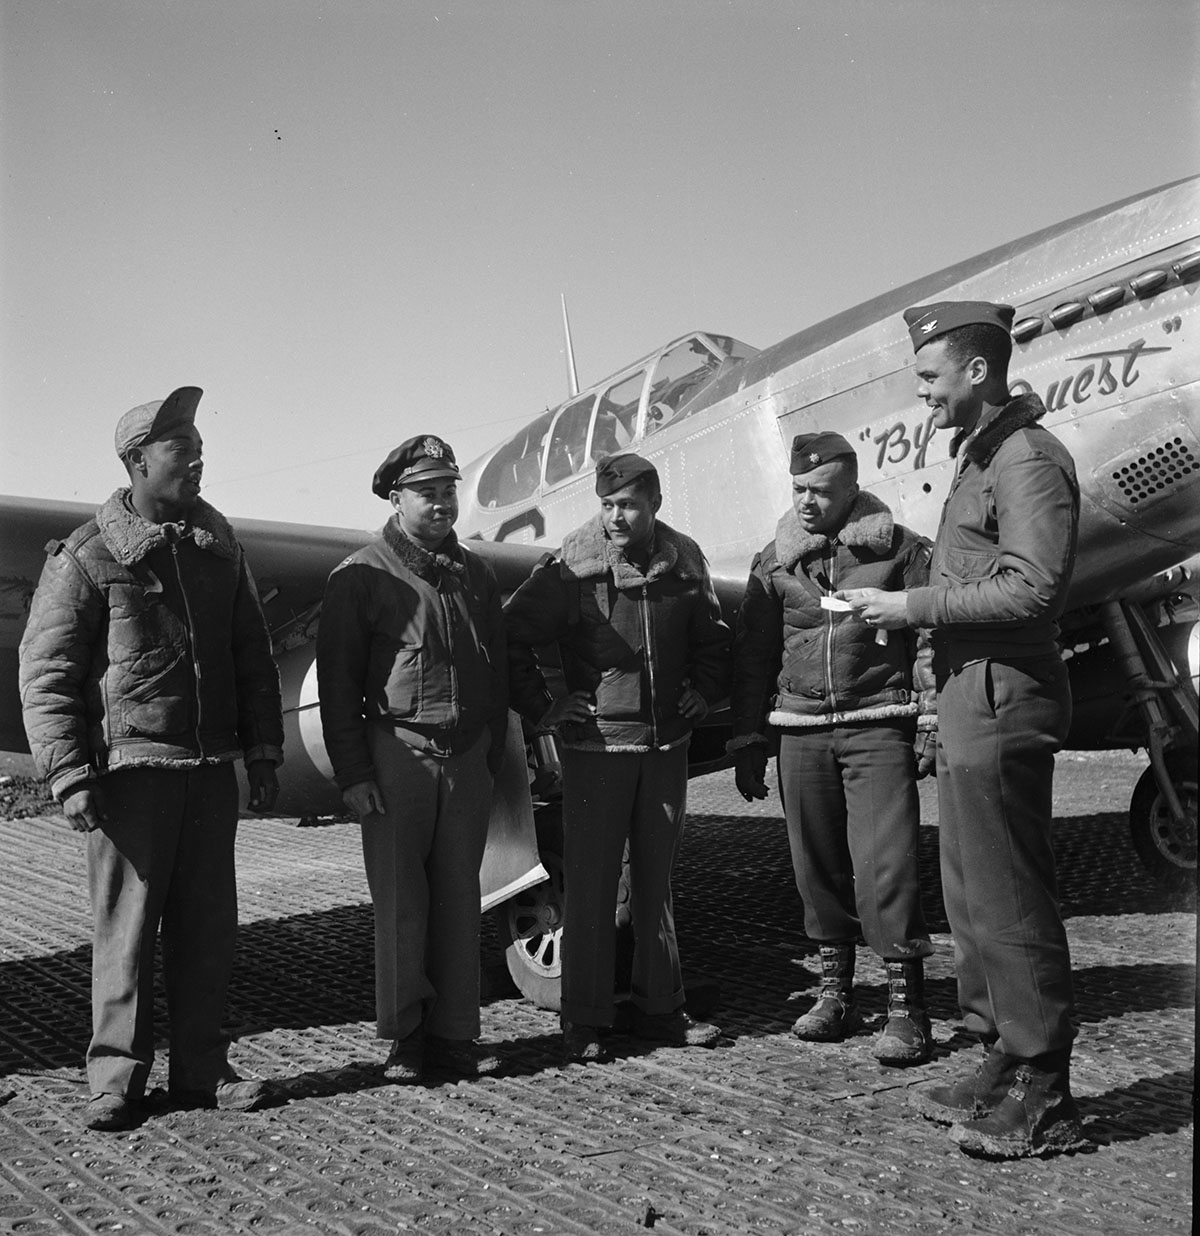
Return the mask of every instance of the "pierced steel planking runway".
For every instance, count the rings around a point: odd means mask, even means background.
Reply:
[[[977,1050],[957,1028],[950,942],[937,896],[935,793],[923,785],[922,853],[926,906],[938,945],[927,983],[940,1050],[930,1066],[886,1071],[869,1056],[872,1029],[843,1046],[800,1044],[787,1029],[816,992],[816,949],[804,938],[777,797],[747,808],[725,774],[692,783],[689,822],[676,882],[676,910],[686,971],[718,983],[724,1039],[715,1051],[646,1050],[633,1039],[616,1038],[618,1060],[609,1066],[559,1066],[557,1018],[512,994],[490,923],[485,922],[485,1039],[499,1050],[502,1073],[479,1081],[392,1088],[377,1074],[384,1047],[373,1039],[370,912],[355,826],[247,820],[238,839],[242,927],[228,1015],[239,1070],[278,1081],[284,1102],[258,1114],[158,1111],[127,1134],[94,1134],[79,1127],[89,1003],[89,924],[81,840],[59,820],[0,821],[5,860],[0,878],[0,1089],[14,1092],[0,1110],[0,1231],[54,1233],[530,1233],[657,1232],[682,1233],[1165,1233],[1190,1231],[1195,921],[1190,899],[1168,899],[1143,875],[1125,835],[1124,807],[1142,761],[1112,753],[1062,757],[1058,787],[1060,876],[1075,964],[1080,1027],[1073,1082],[1095,1149],[1055,1160],[993,1165],[964,1157],[937,1127],[908,1114],[904,1090],[944,1068],[963,1069]],[[886,997],[881,964],[860,949],[859,973],[869,1015],[882,1015]],[[166,1085],[161,1059],[150,1085]]]

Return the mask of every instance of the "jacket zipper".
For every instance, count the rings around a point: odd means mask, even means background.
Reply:
[[[652,746],[657,748],[658,742],[656,719],[657,709],[656,686],[652,650],[653,646],[651,638],[651,620],[648,602],[648,584],[643,584],[640,605],[642,617],[643,636],[650,695],[650,722]]]
[[[454,655],[454,624],[451,604],[444,586],[445,582],[444,578],[438,582],[437,591],[441,604],[446,634],[446,642],[449,667],[451,713],[452,723],[457,724],[459,713],[457,670]]]
[[[178,543],[174,539],[171,543],[172,559],[187,621],[187,635],[189,654],[192,665],[196,689],[196,717],[194,735],[198,755],[204,756],[204,752],[201,737],[202,703],[202,672],[196,652],[194,619],[179,564]]]
[[[830,704],[831,712],[837,712],[837,703],[834,690],[834,681],[832,668],[835,621],[835,615],[832,610],[827,612],[827,635],[825,643],[825,661],[826,693]],[[833,591],[836,591],[836,554],[832,552],[831,546],[828,575]]]

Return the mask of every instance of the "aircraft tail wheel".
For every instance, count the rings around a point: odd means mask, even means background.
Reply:
[[[521,993],[537,1006],[552,1011],[561,1009],[561,947],[564,916],[563,909],[562,821],[560,806],[543,807],[536,816],[539,857],[550,878],[509,899],[498,908],[500,938],[505,947],[506,963],[510,974]]]
[[[1167,767],[1184,811],[1185,821],[1182,826],[1172,818],[1156,781],[1153,768],[1147,768],[1137,782],[1131,800],[1129,815],[1132,841],[1140,860],[1154,878],[1165,887],[1174,890],[1195,888],[1197,875],[1197,774],[1195,764],[1184,752],[1174,752],[1166,756]]]

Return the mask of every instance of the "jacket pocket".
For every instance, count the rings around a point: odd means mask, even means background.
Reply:
[[[110,740],[116,742],[131,738],[154,738],[180,735],[189,729],[195,688],[190,669],[184,659],[171,649],[163,648],[149,653],[139,660],[135,685],[130,685],[134,675],[128,672],[114,679],[111,671],[104,685],[104,692],[110,706]],[[169,657],[165,664],[159,663]]]
[[[647,713],[643,706],[642,674],[641,657],[623,665],[603,670],[596,691],[597,710],[599,717],[610,720],[631,720],[646,719]]]
[[[996,573],[998,562],[998,553],[994,550],[968,550],[949,547],[939,563],[942,574],[954,583],[967,583],[988,578]]]
[[[779,689],[783,692],[812,699],[823,699],[825,695],[824,633],[820,630],[805,630],[788,637],[784,660],[777,682]]]
[[[396,717],[414,717],[420,713],[422,701],[423,671],[422,666],[422,648],[418,645],[405,645],[391,640],[391,646],[387,653],[388,662],[385,673],[379,676],[386,682],[384,705],[388,713]]]
[[[126,738],[157,738],[179,736],[189,729],[189,701],[177,695],[163,695],[142,701],[126,700],[121,707],[122,723],[120,730],[114,737],[118,740]]]

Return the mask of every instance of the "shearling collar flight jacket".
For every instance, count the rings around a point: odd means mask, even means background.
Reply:
[[[596,704],[593,721],[561,727],[566,746],[587,750],[641,752],[678,746],[688,740],[693,723],[678,713],[679,694],[689,684],[712,706],[727,696],[730,676],[729,631],[721,616],[704,555],[695,541],[658,520],[651,555],[644,572],[608,539],[598,514],[566,537],[558,554],[538,567],[510,599],[505,609],[509,646],[510,686],[514,708],[536,723],[552,701],[535,650],[557,644],[567,692],[584,690]]]
[[[732,749],[764,738],[768,726],[784,728],[855,724],[892,718],[920,717],[925,728],[935,727],[936,703],[927,647],[914,631],[891,632],[885,644],[877,643],[876,632],[850,614],[821,609],[822,579],[834,590],[868,587],[900,591],[926,582],[929,557],[928,542],[895,522],[887,505],[865,490],[858,495],[841,530],[832,537],[806,531],[791,507],[779,519],[775,538],[754,559],[736,626]]]
[[[60,800],[110,771],[132,767],[185,767],[237,759],[283,761],[279,679],[261,606],[242,551],[226,518],[206,502],[198,500],[186,525],[157,524],[144,519],[132,505],[128,488],[115,492],[92,519],[52,548],[34,597],[20,652],[20,687],[26,730],[38,769]]]

